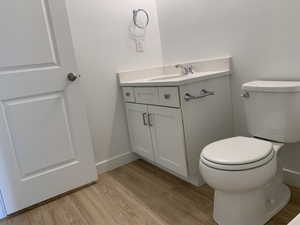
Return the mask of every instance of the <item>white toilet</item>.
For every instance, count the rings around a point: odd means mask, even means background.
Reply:
[[[288,225],[300,225],[300,216],[299,214],[296,218],[291,221]]]
[[[292,143],[300,141],[300,82],[276,81],[254,81],[243,85],[246,115],[249,132],[253,135],[253,138],[243,137],[235,137],[215,142],[205,147],[201,153],[200,162],[200,171],[204,179],[211,187],[215,189],[214,204],[214,219],[220,225],[263,225],[284,207],[288,202],[290,198],[290,189],[282,182],[282,169],[277,159],[277,153],[283,147],[284,143]]]

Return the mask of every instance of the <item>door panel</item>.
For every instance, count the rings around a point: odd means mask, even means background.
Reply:
[[[76,72],[76,65],[74,56],[72,43],[64,0],[60,1],[40,0],[32,0],[21,2],[19,0],[1,1],[0,14],[1,40],[0,45],[0,99],[3,100],[58,91],[64,90],[67,84],[65,77],[69,72]],[[17,88],[10,88],[13,86]]]
[[[16,0],[1,1],[0,16],[1,40],[0,45],[0,171],[0,188],[7,213],[10,214],[22,209],[96,180],[97,178],[93,150],[84,106],[81,96],[79,78],[73,82],[67,80],[67,74],[71,72],[76,74],[77,70],[73,50],[72,41],[69,29],[65,5],[65,1],[35,0],[22,1]]]
[[[5,110],[7,128],[9,132],[10,140],[15,152],[20,173],[23,179],[43,173],[44,174],[57,168],[76,159],[68,120],[69,120],[65,103],[63,93],[57,93],[49,95],[6,101],[3,106]],[[32,132],[27,132],[29,127]]]
[[[185,148],[182,118],[180,109],[176,109],[164,107],[149,106],[148,110],[151,116],[151,134],[155,151],[156,161],[161,165],[183,176],[187,177],[187,169]]]
[[[9,53],[5,57],[1,58],[0,65],[1,68],[7,71],[25,68],[36,67],[34,68],[58,64],[57,63],[57,59],[55,39],[51,22],[49,15],[49,9],[48,0],[30,0],[30,4],[27,4],[28,1],[23,1],[11,0],[1,5],[0,13],[2,18],[6,20],[1,20],[0,24],[1,28],[1,35],[0,50]],[[32,52],[29,58],[27,52]],[[19,52],[19,54],[14,54],[15,52]],[[11,13],[13,9],[14,13]],[[9,26],[7,23],[9,20]]]
[[[142,156],[148,159],[153,161],[154,160],[154,156],[151,138],[150,130],[148,125],[147,110],[147,106],[145,105],[126,103],[127,118],[130,137],[132,148],[133,151]]]

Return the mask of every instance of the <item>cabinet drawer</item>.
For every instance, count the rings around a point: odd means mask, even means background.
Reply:
[[[127,102],[135,102],[134,88],[130,87],[124,87],[123,89],[122,87],[124,101]]]
[[[177,87],[162,87],[158,89],[159,95],[159,104],[163,106],[178,107],[180,107],[180,105],[178,89]]]
[[[159,103],[158,98],[158,88],[151,88],[146,87],[142,88],[135,88],[135,93],[136,103],[151,104],[157,105]]]

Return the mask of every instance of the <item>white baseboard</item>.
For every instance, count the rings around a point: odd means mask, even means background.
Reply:
[[[300,172],[288,169],[283,169],[284,181],[287,184],[294,187],[300,188]]]
[[[115,156],[109,159],[96,163],[98,174],[102,174],[103,173],[114,169],[127,164],[138,159],[139,158],[136,154],[131,152],[128,152],[123,154]]]

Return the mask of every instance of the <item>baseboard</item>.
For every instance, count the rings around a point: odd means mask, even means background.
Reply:
[[[284,182],[289,185],[295,187],[300,188],[300,172],[292,170],[287,169],[283,169]]]
[[[139,158],[136,154],[131,152],[128,152],[123,154],[115,156],[109,159],[96,163],[98,174],[102,174],[103,173],[114,169],[127,164],[138,159]]]

